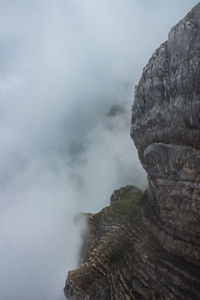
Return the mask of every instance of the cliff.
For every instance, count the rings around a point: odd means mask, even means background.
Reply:
[[[131,135],[137,147],[140,160],[148,175],[149,187],[145,193],[132,186],[125,187],[113,193],[110,206],[105,208],[100,213],[87,215],[88,229],[81,252],[80,267],[76,270],[70,271],[66,282],[65,293],[68,299],[86,300],[164,299],[200,299],[200,142],[200,2],[190,13],[173,28],[169,34],[169,39],[155,52],[144,70],[135,92],[135,98],[132,114]]]

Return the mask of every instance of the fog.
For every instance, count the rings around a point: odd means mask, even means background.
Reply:
[[[0,195],[0,300],[64,300],[63,289],[68,271],[77,265],[79,248],[81,243],[81,228],[74,225],[73,218],[78,212],[84,211],[95,212],[109,204],[109,198],[113,190],[127,184],[134,184],[143,189],[146,185],[146,174],[140,165],[134,145],[129,136],[131,106],[133,102],[134,90],[143,68],[156,48],[167,39],[167,35],[171,27],[191,9],[199,1],[185,0],[151,0],[28,0],[0,0],[0,7]]]

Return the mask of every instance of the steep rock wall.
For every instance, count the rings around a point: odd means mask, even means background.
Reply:
[[[64,292],[68,299],[85,300],[168,299],[200,299],[200,142],[200,7],[199,3],[190,13],[171,30],[168,41],[162,45],[154,54],[145,68],[140,81],[136,89],[132,116],[131,135],[136,145],[141,162],[148,174],[149,185],[148,190],[144,193],[136,188],[129,186],[114,192],[111,198],[111,205],[95,215],[87,215],[88,229],[81,252],[81,257],[79,269],[69,272]]]
[[[136,89],[135,99],[132,116],[131,135],[137,147],[141,162],[148,173],[149,183],[149,200],[156,211],[159,227],[176,240],[177,247],[171,244],[165,245],[171,250],[177,251],[189,261],[199,265],[200,247],[200,4],[198,4],[186,17],[171,30],[168,41],[162,45],[154,54],[145,68],[141,79]]]

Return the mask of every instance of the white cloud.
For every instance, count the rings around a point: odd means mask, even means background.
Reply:
[[[0,299],[7,300],[45,300],[64,300],[62,289],[68,270],[76,264],[81,235],[73,225],[73,215],[82,210],[95,211],[108,204],[112,190],[122,185],[134,183],[141,187],[145,186],[145,177],[138,160],[136,151],[129,135],[130,110],[133,99],[133,89],[148,58],[159,44],[166,39],[170,27],[176,23],[197,1],[177,1],[117,0],[104,1],[90,0],[53,0],[15,1],[8,0],[0,2],[0,146]],[[124,119],[119,117],[112,118],[108,121],[105,116],[113,103],[118,103],[128,109]]]

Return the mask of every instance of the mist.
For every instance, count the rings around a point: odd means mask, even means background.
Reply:
[[[141,0],[70,0],[18,0],[0,1],[0,141],[0,300],[64,300],[63,289],[68,270],[76,267],[78,260],[78,253],[81,243],[81,229],[72,220],[78,212],[95,212],[109,204],[109,198],[113,190],[123,185],[133,184],[143,189],[146,187],[146,175],[140,164],[135,147],[129,136],[130,118],[134,94],[134,89],[145,65],[156,48],[167,39],[168,31],[199,1],[185,0],[153,1]]]

